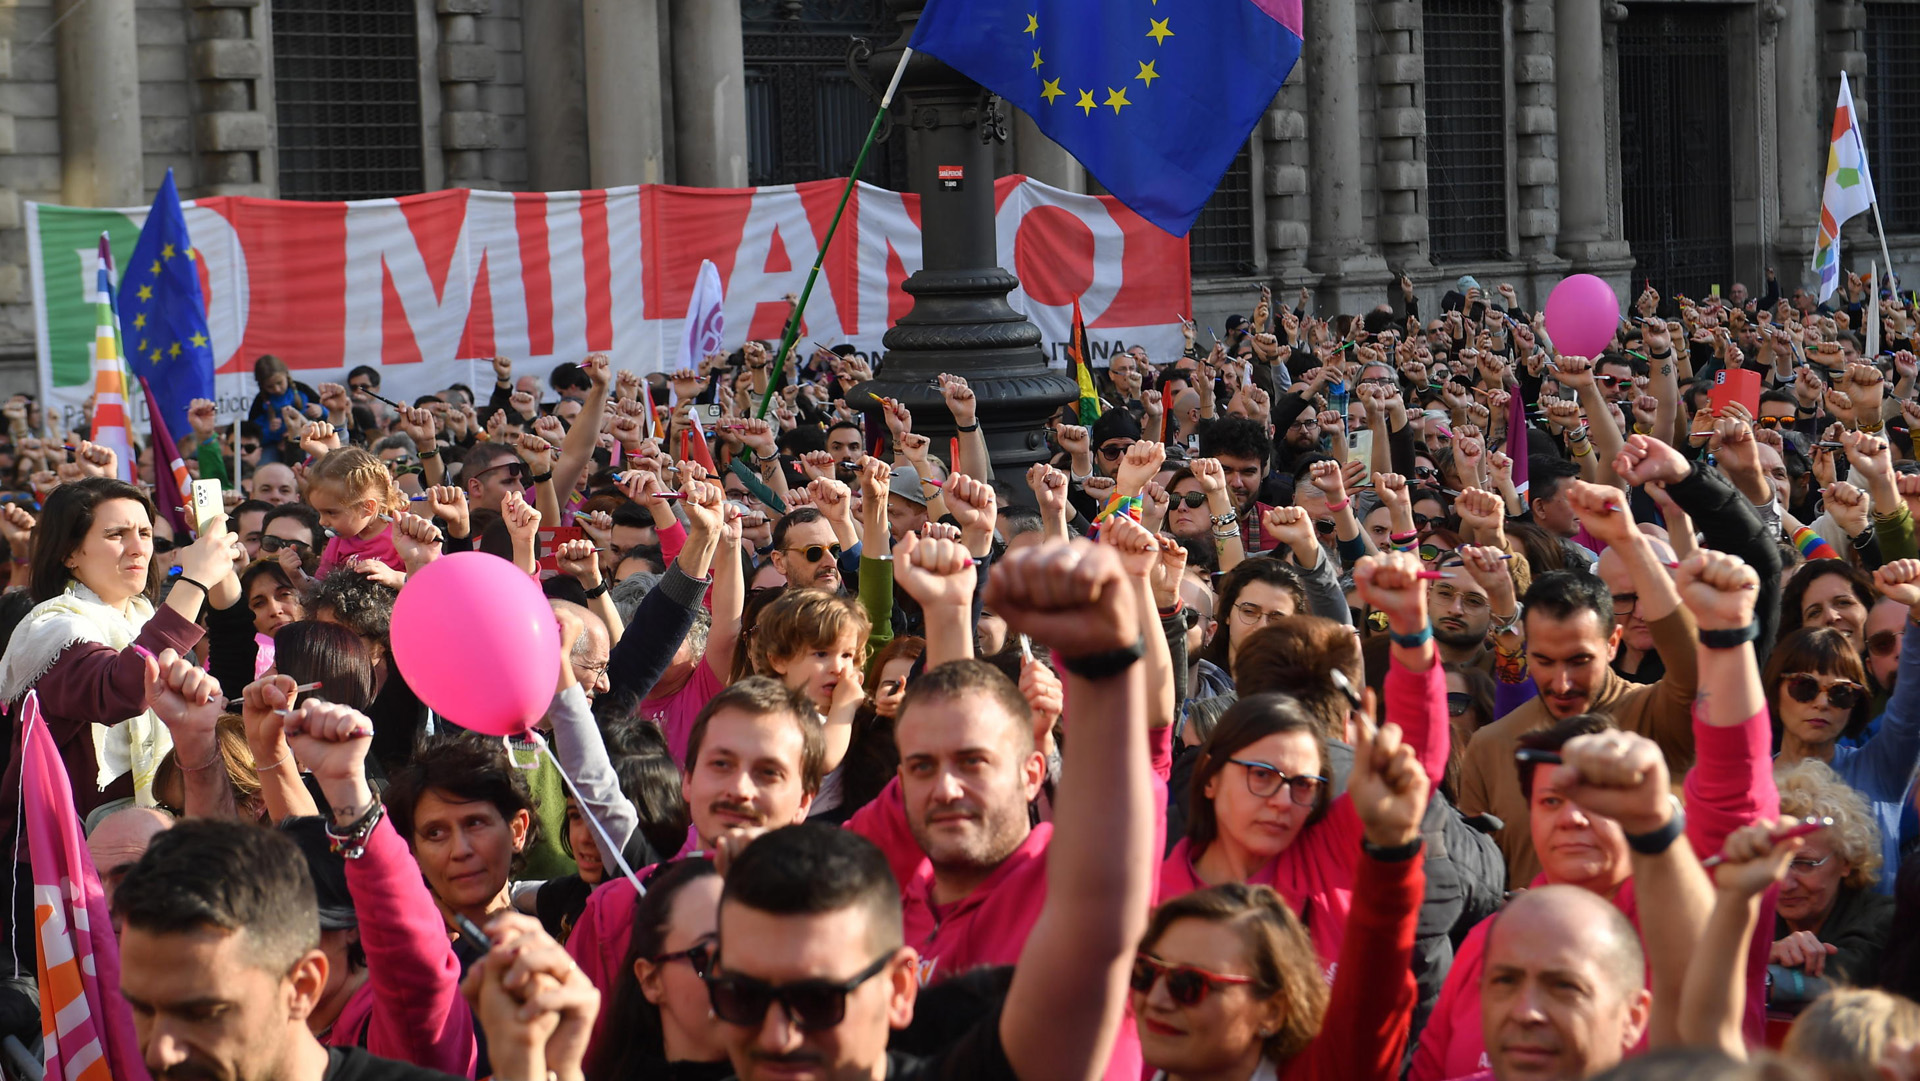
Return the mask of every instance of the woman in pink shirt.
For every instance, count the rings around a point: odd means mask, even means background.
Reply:
[[[1272,886],[1302,918],[1330,980],[1352,903],[1361,827],[1348,796],[1333,796],[1326,745],[1332,706],[1309,710],[1307,701],[1321,706],[1327,688],[1301,688],[1302,697],[1269,693],[1245,698],[1226,712],[1201,750],[1191,783],[1189,829],[1161,867],[1158,904],[1205,886],[1236,882]],[[1392,553],[1361,561],[1354,574],[1363,602],[1386,613],[1395,638],[1386,682],[1385,719],[1399,725],[1430,778],[1443,774],[1449,745],[1445,684],[1428,624],[1426,587],[1417,555]],[[1338,672],[1350,688],[1360,686],[1358,650],[1349,629],[1313,616],[1294,616],[1286,621],[1300,628],[1302,640],[1321,643],[1328,672]],[[1337,714],[1343,735],[1360,701],[1341,695]]]

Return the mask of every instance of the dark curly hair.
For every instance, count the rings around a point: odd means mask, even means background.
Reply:
[[[514,855],[512,874],[519,875],[524,861],[523,853],[537,847],[543,833],[525,773],[510,763],[506,749],[498,739],[462,732],[421,739],[410,759],[390,775],[388,788],[382,798],[394,828],[411,848],[414,838],[415,813],[420,799],[430,792],[442,793],[453,802],[485,802],[494,806],[505,820],[511,821],[518,812],[527,811],[529,820],[522,852]]]
[[[324,609],[333,613],[333,619],[362,637],[385,647],[388,643],[396,590],[376,583],[349,569],[339,567],[316,583],[308,600],[308,611],[312,614]]]

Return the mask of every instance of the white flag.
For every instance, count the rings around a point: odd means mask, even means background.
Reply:
[[[683,326],[677,367],[698,371],[705,357],[723,352],[724,313],[723,309],[724,291],[717,269],[711,260],[703,260],[692,294]]]
[[[1816,249],[1811,267],[1820,274],[1819,300],[1823,302],[1836,290],[1840,274],[1839,239],[1841,228],[1848,219],[1869,209],[1875,202],[1874,190],[1847,76],[1843,70],[1838,102],[1831,132],[1829,155],[1824,182]]]

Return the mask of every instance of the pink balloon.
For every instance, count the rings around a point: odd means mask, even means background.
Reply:
[[[1597,358],[1614,339],[1622,315],[1616,294],[1604,280],[1591,274],[1576,274],[1565,279],[1553,288],[1544,310],[1545,326],[1555,349],[1562,354]]]
[[[495,737],[525,732],[546,712],[555,691],[561,661],[558,624],[538,583],[506,559],[480,552],[461,552],[434,561],[408,580],[395,603],[391,624],[391,647],[402,677],[430,708],[459,726]]]

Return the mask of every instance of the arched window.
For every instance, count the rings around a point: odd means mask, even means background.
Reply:
[[[1434,262],[1441,264],[1501,258],[1508,248],[1508,211],[1506,75],[1502,0],[1424,0],[1423,21],[1429,242]]]
[[[390,197],[419,192],[424,182],[416,0],[273,0],[271,7],[279,185],[282,198],[325,200]]]

